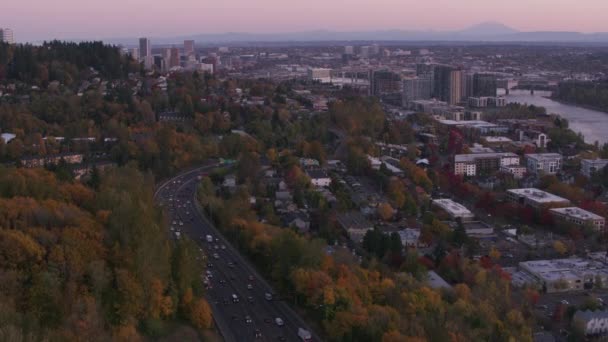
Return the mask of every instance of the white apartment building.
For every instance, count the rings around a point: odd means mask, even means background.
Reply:
[[[309,68],[308,71],[308,76],[309,80],[316,81],[318,81],[322,83],[330,83],[331,81],[331,71],[333,70],[326,68]]]
[[[608,159],[584,159],[582,160],[581,161],[581,173],[585,175],[587,177],[591,177],[595,172],[599,172],[605,168],[608,164]]]
[[[553,175],[561,171],[562,165],[562,155],[558,153],[541,153],[537,154],[526,154],[526,164],[529,172],[536,175],[542,174],[546,174]]]
[[[605,226],[605,218],[601,216],[580,208],[576,207],[566,207],[564,208],[556,208],[550,209],[551,214],[555,217],[574,224],[578,226],[590,225],[599,231],[603,230]]]
[[[443,210],[448,213],[448,214],[452,219],[456,219],[460,218],[463,222],[472,221],[474,218],[474,214],[464,206],[450,199],[436,199],[432,201],[432,205],[433,205]]]

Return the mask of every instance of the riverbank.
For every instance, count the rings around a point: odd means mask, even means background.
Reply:
[[[586,143],[591,144],[597,141],[601,144],[608,143],[608,116],[606,112],[591,109],[580,106],[567,104],[552,98],[550,92],[536,92],[533,96],[529,92],[519,91],[513,91],[508,95],[504,95],[508,103],[517,103],[537,106],[546,108],[547,112],[558,115],[562,118],[568,120],[570,129],[583,135]]]
[[[574,102],[564,100],[551,96],[542,96],[548,99],[559,103],[562,104],[570,106],[574,106],[603,113],[608,114],[608,109],[604,109],[597,107],[594,106],[581,104]]]

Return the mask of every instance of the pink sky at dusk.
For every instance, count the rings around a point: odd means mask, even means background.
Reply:
[[[323,29],[341,31],[400,29],[423,30],[458,30],[481,22],[496,21],[519,30],[528,31],[548,30],[553,31],[608,32],[608,0],[368,0],[153,0],[4,0],[0,12],[0,27],[12,27],[17,41],[79,38],[90,39],[148,36],[164,37],[187,34],[235,32],[292,32]]]

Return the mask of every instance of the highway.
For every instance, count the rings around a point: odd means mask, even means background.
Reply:
[[[211,164],[181,174],[161,184],[155,194],[155,199],[166,211],[169,217],[169,224],[173,238],[178,238],[185,234],[198,244],[207,257],[205,261],[208,286],[206,297],[212,308],[217,327],[226,341],[303,341],[298,336],[298,329],[303,328],[313,333],[303,320],[285,303],[277,299],[270,285],[257,273],[253,267],[218,231],[204,215],[196,200],[196,190],[200,174],[212,172],[220,164]],[[281,326],[276,322],[277,317],[284,322]],[[311,341],[321,341],[313,334]],[[207,241],[207,235],[212,236],[213,242]],[[201,275],[202,281],[205,275]],[[266,297],[272,295],[272,299]]]

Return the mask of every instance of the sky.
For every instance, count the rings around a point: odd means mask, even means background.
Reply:
[[[608,0],[359,0],[120,0],[5,0],[0,8],[0,26],[13,29],[16,40],[20,42],[55,39],[96,39],[146,36],[155,37],[166,37],[194,34],[236,32],[263,33],[321,30],[350,31],[396,29],[425,30],[459,30],[481,22],[496,21],[522,31],[557,31],[608,32]]]

